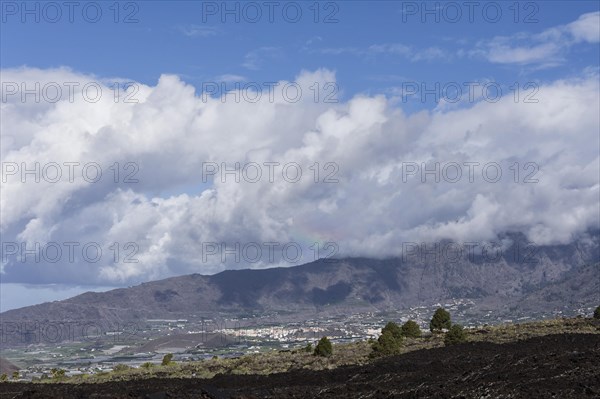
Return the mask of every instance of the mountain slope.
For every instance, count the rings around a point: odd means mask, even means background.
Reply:
[[[7,376],[11,376],[14,371],[18,371],[20,367],[18,367],[4,358],[0,357],[0,374],[6,374]]]
[[[189,318],[213,315],[217,312],[233,313],[278,311],[287,312],[356,312],[365,310],[390,309],[441,302],[450,299],[469,298],[485,304],[488,308],[528,298],[539,310],[553,305],[544,299],[553,293],[557,300],[568,298],[573,302],[594,304],[599,300],[597,292],[599,248],[598,235],[567,245],[535,247],[535,257],[530,256],[532,251],[523,251],[527,241],[520,235],[511,235],[512,245],[506,248],[496,261],[483,255],[466,254],[461,258],[421,256],[387,259],[350,258],[337,260],[321,260],[296,267],[255,270],[232,270],[209,276],[196,274],[165,279],[101,293],[87,293],[62,301],[42,304],[4,312],[0,316],[3,321],[85,320],[126,321],[154,318]],[[536,294],[541,299],[534,301]]]

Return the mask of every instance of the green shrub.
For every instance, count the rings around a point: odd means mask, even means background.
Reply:
[[[4,373],[0,375],[0,382],[5,382],[9,379],[8,378],[7,374],[4,374]]]
[[[600,306],[599,306],[595,309],[594,314],[593,318],[594,317],[596,319],[600,319]]]
[[[53,368],[52,370],[51,368],[52,377],[55,379],[59,380],[65,377],[65,370],[61,369]]]
[[[454,323],[445,335],[444,340],[445,345],[452,345],[465,342],[466,340],[466,334],[462,326]]]
[[[162,366],[167,366],[173,363],[172,361],[173,355],[174,354],[170,353],[164,356],[161,363]]]
[[[442,308],[438,308],[435,312],[430,322],[430,332],[439,331],[443,329],[450,329],[451,325],[451,320],[450,315],[447,311]]]
[[[316,346],[314,351],[314,355],[319,356],[327,357],[332,355],[333,351],[332,345],[330,340],[326,337],[322,337],[324,338],[321,338]]]
[[[382,329],[382,333],[376,342],[372,346],[372,350],[371,357],[384,356],[398,354],[401,352],[402,344],[402,336],[394,336],[392,332],[389,330]]]
[[[150,362],[146,362],[142,364],[141,365],[140,367],[145,369],[149,369],[155,366],[154,365],[154,364]]]
[[[14,371],[12,374],[12,379],[14,380],[18,380],[20,376],[18,371]]]
[[[402,335],[406,337],[417,338],[421,337],[421,331],[417,323],[412,320],[408,320],[407,322],[402,325],[401,329]]]
[[[308,343],[304,349],[305,352],[310,353],[313,351],[312,344],[310,343]]]
[[[402,329],[394,322],[388,322],[382,330],[382,334],[389,332],[394,338],[401,339],[402,337]]]

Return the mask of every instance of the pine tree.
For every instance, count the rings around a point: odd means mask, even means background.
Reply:
[[[371,357],[384,356],[398,354],[401,352],[402,344],[402,337],[395,337],[389,330],[385,331],[382,330],[382,333],[376,342],[372,346],[373,353],[372,351]]]
[[[439,331],[443,329],[450,329],[451,325],[451,320],[450,315],[447,311],[442,308],[438,308],[435,312],[431,320],[430,325],[430,332]]]
[[[326,337],[322,337],[324,338],[321,338],[316,346],[314,351],[314,355],[319,356],[327,357],[332,355],[333,351],[332,345],[330,340]]]
[[[382,334],[389,332],[395,338],[401,339],[402,335],[402,331],[400,327],[394,322],[388,322],[382,330]]]
[[[402,331],[402,335],[406,337],[417,338],[421,337],[421,331],[417,323],[412,320],[408,320],[407,322],[402,325],[401,330]]]
[[[445,335],[444,340],[445,345],[452,345],[464,342],[466,341],[466,334],[462,326],[454,323]]]
[[[173,354],[169,353],[169,354],[164,355],[161,365],[163,366],[167,366],[172,363]]]

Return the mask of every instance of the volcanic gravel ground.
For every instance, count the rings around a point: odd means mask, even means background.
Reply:
[[[346,399],[365,398],[594,398],[600,398],[600,335],[588,334],[565,334],[545,336],[501,345],[489,343],[469,343],[448,347],[415,351],[403,355],[385,358],[363,366],[348,366],[326,371],[300,370],[266,376],[240,375],[219,375],[209,380],[191,379],[153,379],[95,384],[52,384],[6,383],[0,384],[0,398],[99,398],[145,398],[152,399],[175,398],[241,399],[260,398],[342,398]]]

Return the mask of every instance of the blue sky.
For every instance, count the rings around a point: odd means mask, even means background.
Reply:
[[[548,67],[542,62],[491,62],[482,55],[471,54],[478,46],[499,36],[534,35],[551,28],[575,21],[580,15],[598,10],[598,1],[549,1],[530,4],[522,1],[518,8],[511,2],[493,2],[486,9],[485,2],[474,8],[472,22],[466,2],[457,2],[462,16],[455,17],[456,6],[439,10],[438,15],[425,13],[427,9],[435,10],[440,2],[421,3],[394,1],[345,1],[319,4],[319,23],[314,23],[315,7],[312,1],[295,3],[303,11],[298,23],[287,22],[294,16],[292,7],[284,17],[283,6],[274,9],[273,24],[268,19],[268,7],[257,1],[263,15],[258,22],[252,23],[253,9],[245,9],[245,2],[227,2],[233,10],[238,4],[240,23],[235,23],[236,14],[220,16],[222,2],[162,1],[135,2],[137,9],[122,1],[118,23],[114,23],[114,9],[109,9],[109,3],[102,3],[102,18],[95,24],[86,22],[78,8],[74,12],[74,22],[69,24],[66,8],[57,24],[44,20],[53,17],[52,10],[40,11],[40,23],[34,23],[35,15],[25,15],[20,5],[15,15],[5,15],[6,22],[2,23],[2,68],[25,66],[44,68],[67,66],[75,70],[104,77],[120,77],[154,85],[162,73],[176,74],[200,90],[203,82],[212,82],[226,75],[237,75],[246,81],[263,82],[293,78],[303,69],[327,68],[336,71],[338,82],[346,97],[359,93],[389,93],[390,87],[405,82],[461,82],[490,80],[509,85],[516,81],[544,81],[579,72],[599,57],[598,46],[570,45],[558,50],[555,56],[562,59],[560,66]],[[213,2],[218,8],[216,16],[205,10]],[[498,8],[502,13],[497,22],[494,14]],[[133,23],[122,23],[130,13]],[[534,40],[524,40],[525,45],[535,44]],[[26,17],[26,23],[20,22],[19,17]]]
[[[300,243],[308,254],[313,243],[335,242],[343,256],[398,256],[402,242],[430,239],[488,240],[505,231],[520,231],[539,244],[566,243],[598,224],[598,145],[598,91],[600,59],[600,3],[596,1],[476,2],[471,19],[469,2],[405,2],[399,1],[279,2],[270,23],[268,2],[202,2],[198,1],[78,2],[70,22],[68,8],[57,1],[61,15],[47,3],[2,1],[0,61],[2,86],[2,162],[98,162],[105,167],[132,162],[138,167],[139,184],[81,181],[50,184],[18,181],[3,173],[1,233],[3,243],[97,241],[107,252],[113,242],[138,244],[138,264],[102,261],[97,263],[19,261],[16,256],[3,258],[0,267],[2,310],[65,297],[94,288],[104,289],[187,273],[215,273],[229,268],[287,266],[284,258],[256,264],[204,261],[201,242],[240,243],[286,240]],[[204,161],[233,163],[256,160],[297,162],[303,165],[336,163],[340,182],[332,185],[203,181],[199,176]],[[460,181],[461,186],[402,181],[403,162],[467,162],[472,161],[501,163],[506,179],[514,162],[536,164],[541,182],[537,185]],[[94,104],[64,101],[35,103],[9,91],[12,83],[88,82],[94,79],[106,86],[117,80],[139,84],[138,104],[115,104],[105,98]],[[258,103],[200,99],[206,84],[225,84],[226,91],[253,82],[266,89],[267,82],[287,83],[296,81],[308,96],[298,103],[262,100]],[[335,102],[310,101],[310,86],[336,83]],[[436,93],[454,98],[456,86],[462,89],[459,101],[436,101],[433,95],[422,97],[421,88],[434,89],[437,85],[450,91]],[[502,91],[502,99],[483,99],[481,86]],[[470,101],[469,82],[479,83]],[[263,13],[258,22],[251,21],[257,8]],[[222,16],[223,7],[239,11]],[[516,84],[520,101],[513,101]],[[298,8],[303,15],[292,23]],[[103,14],[92,24],[97,9]]]

